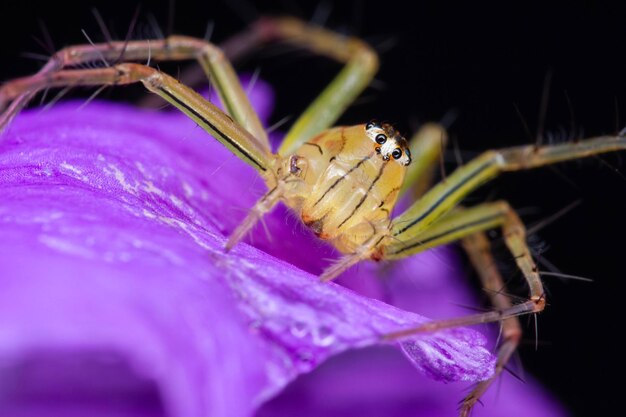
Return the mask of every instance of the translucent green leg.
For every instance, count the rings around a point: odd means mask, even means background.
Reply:
[[[238,59],[270,42],[281,41],[303,48],[345,64],[343,69],[296,121],[288,133],[280,147],[279,152],[283,156],[291,154],[305,142],[327,128],[331,127],[352,101],[362,92],[372,79],[378,68],[378,57],[374,50],[364,42],[354,37],[348,37],[290,17],[265,17],[252,24],[248,29],[234,36],[222,45],[224,52],[232,59]],[[197,80],[197,75],[183,75],[183,79]]]
[[[395,239],[406,242],[422,234],[438,219],[453,208],[466,196],[485,182],[494,178],[502,172],[529,169],[568,160],[577,159],[602,153],[626,149],[626,138],[617,136],[604,136],[573,143],[542,147],[526,146],[505,149],[497,151],[488,151],[455,171],[443,181],[434,187],[408,209],[398,217],[393,219],[392,235]]]
[[[492,255],[490,242],[484,232],[477,232],[462,238],[462,245],[474,267],[488,296],[494,308],[499,311],[505,311],[513,307],[507,293],[504,281],[497,268],[495,260]],[[516,351],[522,336],[522,331],[518,316],[503,319],[500,325],[500,338],[501,342],[498,351],[495,371],[492,377],[477,384],[471,392],[464,398],[461,408],[462,413],[467,415],[473,406],[488,389],[504,370],[511,357]]]
[[[412,161],[407,170],[400,194],[408,192],[413,196],[417,198],[422,196],[431,186],[433,181],[436,166],[440,162],[441,154],[447,143],[447,134],[445,130],[441,125],[433,123],[424,124],[409,140],[409,147],[412,157]]]
[[[45,77],[35,76],[12,81],[10,87],[18,96],[24,92],[34,93],[47,87],[82,86],[121,85],[142,82],[147,89],[159,95],[186,114],[240,158],[255,168],[263,175],[270,175],[272,156],[268,150],[261,146],[249,132],[240,126],[221,110],[192,90],[181,84],[177,80],[150,67],[138,64],[120,64],[111,67],[95,69],[69,70],[56,71]]]
[[[301,144],[332,125],[352,102],[370,82],[378,68],[378,58],[376,54],[367,44],[356,38],[344,36],[319,27],[308,24],[294,18],[265,18],[255,24],[253,30],[262,33],[266,40],[282,40],[310,50],[315,53],[329,57],[345,64],[344,68],[313,102],[297,120],[286,136],[279,149],[279,154],[288,155],[294,152]]]
[[[0,132],[34,95],[34,91],[26,90],[25,86],[33,83],[40,84],[51,78],[54,73],[68,67],[75,67],[85,63],[105,61],[111,63],[121,60],[126,61],[171,61],[195,59],[199,62],[216,89],[228,114],[250,133],[257,146],[265,149],[267,153],[271,152],[266,132],[251,105],[231,65],[219,48],[203,40],[180,36],[172,36],[163,40],[151,40],[123,42],[113,42],[104,44],[71,46],[63,49],[54,54],[46,65],[35,75],[11,81],[0,87],[0,122]],[[9,102],[9,107],[4,109]]]
[[[519,267],[528,282],[531,294],[531,299],[536,300],[543,299],[544,295],[542,285],[534,263],[531,258],[525,240],[525,227],[517,215],[505,201],[489,203],[466,209],[459,208],[443,217],[421,234],[404,241],[392,240],[385,247],[382,259],[400,259],[425,250],[459,240],[469,235],[502,226],[505,242],[513,254]]]

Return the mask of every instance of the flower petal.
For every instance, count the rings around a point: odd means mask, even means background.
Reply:
[[[311,373],[300,377],[276,397],[261,407],[255,417],[286,417],[296,415],[300,417],[372,417],[383,416],[406,417],[448,417],[458,415],[458,403],[467,393],[467,384],[459,383],[442,384],[416,372],[396,350],[385,347],[371,347],[333,357]],[[558,403],[529,376],[525,376],[524,383],[505,373],[483,397],[480,404],[476,406],[471,415],[478,417],[520,417],[531,416],[556,417],[569,415]]]
[[[229,254],[223,252],[224,235],[236,225],[236,217],[228,214],[232,207],[248,207],[262,189],[255,173],[185,118],[177,114],[144,112],[127,106],[94,102],[78,112],[78,104],[64,104],[44,113],[32,112],[20,115],[0,143],[0,226],[3,235],[0,244],[0,357],[12,370],[39,361],[61,373],[65,357],[113,357],[132,373],[137,386],[155,384],[165,410],[172,415],[244,416],[298,375],[311,370],[327,358],[348,349],[379,343],[380,334],[425,321],[422,317],[365,297],[334,284],[323,284],[290,261],[305,258],[282,238],[271,247],[288,263],[243,243]],[[480,380],[493,373],[493,356],[484,348],[485,340],[479,333],[465,329],[453,329],[406,342],[405,348],[418,366],[435,378],[446,380]],[[97,366],[86,368],[84,378],[99,380],[103,370]],[[51,391],[57,382],[52,376],[36,383]],[[17,396],[0,387],[0,392],[15,405]],[[322,266],[319,258],[310,264],[311,269]]]

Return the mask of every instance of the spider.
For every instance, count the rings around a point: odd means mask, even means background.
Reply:
[[[518,315],[542,312],[547,302],[538,270],[526,243],[524,223],[506,201],[484,203],[468,208],[460,206],[461,201],[475,189],[504,172],[522,170],[626,148],[626,138],[622,136],[605,136],[551,146],[525,146],[487,151],[458,169],[437,185],[429,188],[445,137],[444,128],[428,123],[408,141],[392,125],[374,120],[355,126],[331,126],[371,81],[378,68],[378,57],[371,47],[359,39],[342,35],[289,17],[260,19],[231,40],[223,51],[206,40],[172,35],[165,39],[71,46],[57,52],[37,74],[7,82],[0,89],[0,131],[40,91],[51,87],[106,86],[139,83],[186,114],[242,160],[256,169],[270,190],[261,197],[226,242],[226,251],[236,245],[257,222],[280,201],[289,206],[318,237],[329,242],[344,255],[321,274],[320,279],[328,282],[358,262],[402,259],[433,247],[460,240],[490,297],[495,309],[488,312],[434,322],[383,336],[390,341],[416,333],[501,320],[502,336],[494,377],[479,383],[463,401],[460,415],[465,416],[502,371],[519,343],[521,336]],[[285,41],[343,63],[343,69],[292,126],[276,153],[271,151],[267,133],[251,106],[227,57],[240,56],[267,43],[279,40]],[[529,286],[529,300],[514,305],[502,292],[503,280],[494,267],[486,230],[501,228],[505,242]],[[183,60],[196,59],[212,82],[225,106],[223,111],[174,78],[149,66],[130,62]],[[391,218],[391,213],[400,195],[410,189],[416,197],[415,202],[399,216]],[[103,61],[107,66],[100,68],[79,68],[83,64]]]

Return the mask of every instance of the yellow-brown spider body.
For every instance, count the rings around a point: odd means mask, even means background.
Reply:
[[[367,241],[385,236],[388,232],[390,223],[390,213],[394,206],[404,179],[408,159],[401,157],[407,153],[405,140],[399,136],[394,137],[392,128],[387,125],[377,127],[370,123],[369,135],[366,125],[334,128],[324,132],[302,145],[284,164],[289,173],[282,199],[298,213],[304,223],[321,239],[327,240],[343,253],[353,253]],[[389,146],[398,158],[388,155],[381,148],[390,143],[395,145]],[[386,143],[379,144],[370,136],[378,136],[380,142],[384,136]],[[371,134],[376,129],[376,135]]]

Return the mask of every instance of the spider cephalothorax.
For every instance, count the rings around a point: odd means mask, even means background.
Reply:
[[[389,215],[395,204],[406,172],[406,141],[398,135],[392,136],[395,130],[389,125],[369,129],[364,125],[346,127],[338,127],[325,131],[301,146],[295,153],[301,168],[297,177],[302,180],[302,184],[290,187],[294,194],[288,191],[285,196],[287,203],[299,213],[304,223],[308,226],[322,239],[329,240],[340,250],[345,253],[352,253],[367,241],[387,230],[389,225]],[[389,143],[393,148],[387,153],[391,154],[397,150],[403,154],[390,159],[386,152],[380,150],[381,146],[373,147],[371,139],[375,128],[380,136],[385,135],[386,141],[383,147]]]

